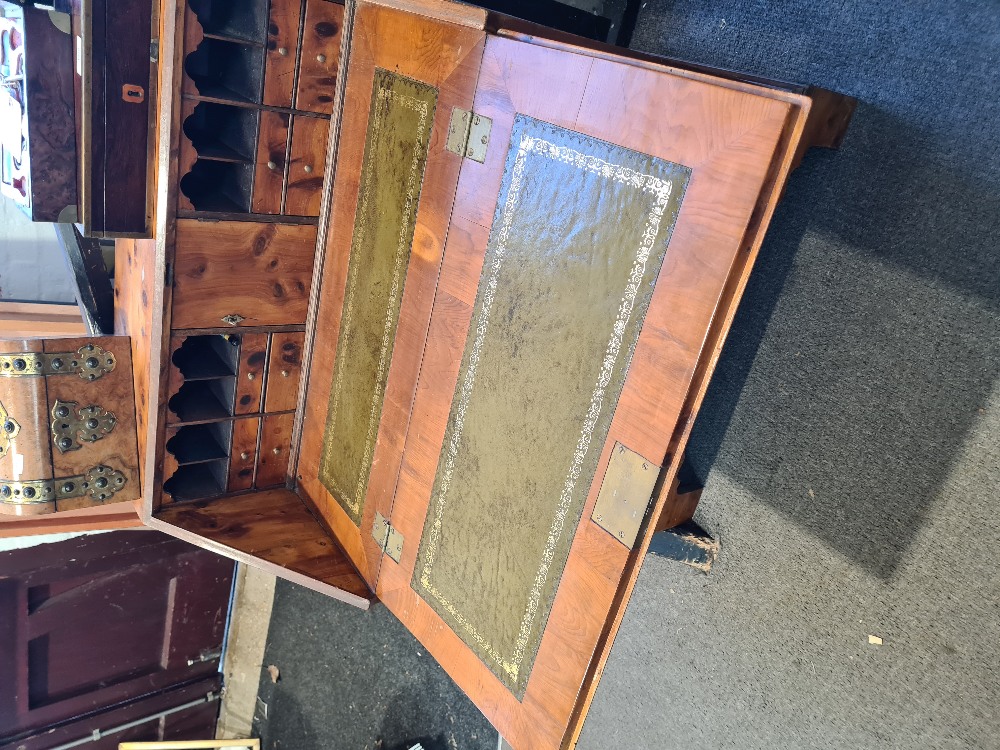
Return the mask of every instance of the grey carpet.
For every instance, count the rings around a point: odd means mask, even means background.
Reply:
[[[841,152],[814,152],[796,173],[775,218],[696,427],[688,455],[707,484],[697,521],[721,540],[721,557],[708,576],[662,559],[647,559],[579,748],[899,749],[1000,747],[1000,498],[1000,99],[996,91],[1000,58],[1000,8],[991,2],[868,1],[648,0],[639,16],[633,47],[714,65],[823,86],[855,95],[862,101]],[[273,748],[368,748],[391,721],[404,725],[391,736],[437,734],[441,715],[476,727],[477,738],[456,747],[480,748],[482,719],[464,699],[442,687],[440,672],[383,609],[362,618],[335,604],[281,585],[271,631],[295,636],[280,652],[298,660],[305,684],[297,689],[292,676],[275,688]],[[395,711],[379,681],[396,679],[388,661],[402,663],[401,701],[427,698],[417,710]],[[348,728],[358,725],[352,744],[330,740],[325,725]],[[353,704],[339,682],[355,681]]]
[[[1000,7],[992,2],[765,2],[750,0],[649,0],[640,17],[633,47],[777,78],[804,81],[856,95],[862,102],[840,153],[813,153],[795,175],[772,225],[691,441],[689,457],[707,483],[697,520],[722,542],[720,560],[708,576],[661,559],[648,559],[580,742],[581,750],[613,747],[766,749],[1000,748],[1000,386],[1000,99],[996,91],[1000,58]],[[868,644],[869,634],[883,637],[882,647]]]

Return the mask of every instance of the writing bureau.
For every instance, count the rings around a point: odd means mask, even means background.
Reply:
[[[835,94],[687,66],[562,37],[469,6],[418,0],[383,0],[338,6],[317,0],[297,4],[288,43],[263,41],[263,68],[235,66],[204,87],[205,75],[245,58],[222,57],[216,67],[194,68],[187,62],[206,42],[232,41],[231,20],[170,0],[161,6],[157,239],[119,243],[120,262],[132,275],[121,296],[121,332],[132,335],[147,524],[365,608],[375,595],[409,628],[517,750],[574,745],[653,531],[672,509],[681,454],[768,223],[790,172],[810,145],[835,146],[845,130],[854,103]],[[292,48],[303,66],[308,34],[340,48],[317,89],[331,100],[329,138],[314,127],[306,162],[324,175],[316,216],[287,212],[296,118],[315,115],[254,99]],[[242,160],[208,159],[190,124],[201,103],[237,108],[247,122],[224,131]],[[292,134],[272,141],[260,134],[265,113],[289,116]],[[191,192],[184,184],[200,159],[228,165]],[[268,30],[284,28],[272,2]],[[316,7],[331,15],[309,27]],[[266,139],[285,161],[267,158]],[[257,185],[278,170],[270,191]]]

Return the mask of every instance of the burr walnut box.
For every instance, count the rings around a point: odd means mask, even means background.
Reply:
[[[691,514],[678,490],[678,473],[686,442],[770,219],[791,172],[810,146],[837,146],[853,110],[852,100],[826,91],[745,77],[586,42],[469,6],[428,0],[272,0],[237,4],[205,0],[162,0],[160,17],[155,239],[118,241],[118,333],[131,337],[144,522],[149,525],[366,609],[376,599],[397,615],[517,750],[574,745],[655,529]]]

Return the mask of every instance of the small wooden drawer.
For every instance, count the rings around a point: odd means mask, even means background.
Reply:
[[[286,479],[294,414],[269,415],[263,418],[260,441],[260,449],[257,467],[256,486],[262,488],[277,486],[283,484]]]
[[[301,47],[299,75],[295,103],[297,109],[331,115],[338,69],[344,6],[327,0],[306,0],[305,20]]]
[[[293,117],[291,145],[287,176],[285,214],[304,216],[319,216],[329,124],[327,119],[304,116]]]
[[[272,335],[271,347],[268,365],[268,376],[265,400],[265,411],[269,413],[295,410],[297,401],[302,362],[302,350],[304,342],[304,333],[277,333]]]
[[[260,418],[235,419],[233,426],[232,447],[230,459],[228,481],[228,491],[232,492],[242,490],[252,489],[254,479],[254,473],[257,456],[258,435],[260,423]]]
[[[286,169],[286,158],[288,143],[289,115],[282,113],[262,111],[261,116],[255,168],[252,201],[252,212],[263,214],[280,214]]]
[[[250,326],[301,325],[305,323],[315,250],[316,230],[315,226],[231,221],[207,222],[184,219],[177,221],[175,269],[172,299],[172,328],[187,329]]]
[[[301,0],[271,0],[269,13],[263,103],[269,106],[290,108],[292,104],[296,58],[302,5]]]
[[[242,337],[240,348],[240,358],[236,389],[235,414],[249,414],[261,411],[261,399],[265,365],[267,357],[267,334],[247,334]]]

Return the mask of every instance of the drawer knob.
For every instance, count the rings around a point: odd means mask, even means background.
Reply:
[[[313,169],[314,168],[310,165],[306,165],[304,166],[304,170],[308,175],[308,173],[312,173]]]
[[[281,448],[279,447],[274,447],[272,451],[274,455],[280,455],[281,453]]]
[[[247,453],[249,452],[243,451],[240,455],[241,460],[245,461],[249,459],[251,454]]]
[[[251,381],[255,379],[255,373],[253,372],[248,372],[247,375],[248,380],[252,380]]]
[[[273,171],[277,169],[277,166],[276,162],[272,161],[268,161],[267,164],[268,169]]]
[[[289,51],[286,47],[279,47],[278,50],[277,50],[280,56],[287,56]]]
[[[286,378],[289,377],[290,373],[288,370],[281,370],[281,376]]]
[[[326,62],[327,59],[325,54],[319,54],[316,58],[318,62],[322,64]]]

